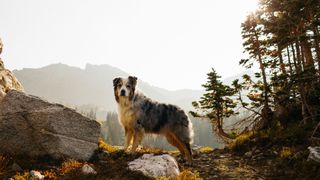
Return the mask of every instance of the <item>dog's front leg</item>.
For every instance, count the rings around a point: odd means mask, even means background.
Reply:
[[[125,138],[126,136],[124,150],[127,151],[129,146],[131,143],[132,137],[133,139],[133,134],[132,130],[130,130],[126,128],[125,129]]]
[[[141,143],[143,139],[144,135],[144,129],[139,125],[138,124],[135,128],[134,136],[133,139],[132,152],[136,151],[137,148]]]

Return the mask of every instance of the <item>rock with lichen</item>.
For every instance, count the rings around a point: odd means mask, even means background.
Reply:
[[[4,63],[0,57],[0,102],[3,98],[8,92],[9,91],[13,89],[15,90],[24,92],[24,88],[11,71],[5,68]],[[0,55],[1,55],[3,49],[3,45],[1,39],[0,40]]]
[[[98,147],[98,140],[100,136],[100,132],[101,128],[99,123],[84,116],[71,109],[59,104],[50,103],[40,98],[14,90],[10,90],[0,103],[0,154],[21,155],[26,155],[29,157],[34,157],[49,156],[55,159],[60,159],[69,158],[79,160],[89,160]]]

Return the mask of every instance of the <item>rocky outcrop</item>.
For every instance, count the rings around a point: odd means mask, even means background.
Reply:
[[[83,116],[75,111],[60,104],[53,104],[34,96],[28,95],[22,92],[14,90],[10,90],[0,103],[0,153],[8,153],[12,155],[17,155],[19,154],[31,156],[39,156],[48,155],[56,159],[65,158],[71,158],[81,160],[88,160],[97,148],[98,139],[100,136],[100,123]]]
[[[0,57],[0,101],[1,101],[8,91],[13,89],[16,90],[24,92],[24,89],[21,84],[10,70],[6,69],[5,68],[4,63]],[[3,48],[3,45],[1,39],[0,40],[0,56],[1,54]]]
[[[180,173],[178,165],[175,159],[171,156],[166,154],[164,155],[159,155],[155,156],[152,154],[144,154],[143,156],[129,163],[129,169],[133,171],[139,171],[143,173],[144,175],[155,178],[158,177],[167,177],[171,179],[173,179],[177,177]]]

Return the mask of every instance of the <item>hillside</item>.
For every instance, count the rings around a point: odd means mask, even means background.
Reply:
[[[36,95],[44,98],[50,101],[57,102],[69,105],[93,105],[97,107],[108,111],[112,111],[116,109],[113,92],[112,81],[115,77],[122,76],[127,76],[129,74],[117,68],[107,65],[95,65],[87,64],[85,69],[70,66],[62,64],[53,64],[40,68],[25,68],[21,70],[15,70],[14,73],[23,85],[27,93]],[[191,102],[198,99],[202,95],[202,91],[183,89],[185,90],[171,91],[153,86],[140,79],[139,80],[138,86],[145,94],[160,101],[177,104],[184,109],[189,110],[191,109]]]

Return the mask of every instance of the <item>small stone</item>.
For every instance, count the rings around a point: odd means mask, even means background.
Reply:
[[[249,151],[245,153],[244,156],[248,158],[251,158],[253,154],[252,151]]]
[[[23,170],[18,164],[14,162],[11,167],[12,171],[23,171]]]
[[[43,175],[39,172],[37,171],[34,170],[30,171],[31,176],[35,179],[38,180],[43,180],[45,176]]]
[[[87,175],[88,174],[97,174],[97,173],[90,165],[86,164],[84,165],[83,165],[82,169],[81,169],[83,174]]]

